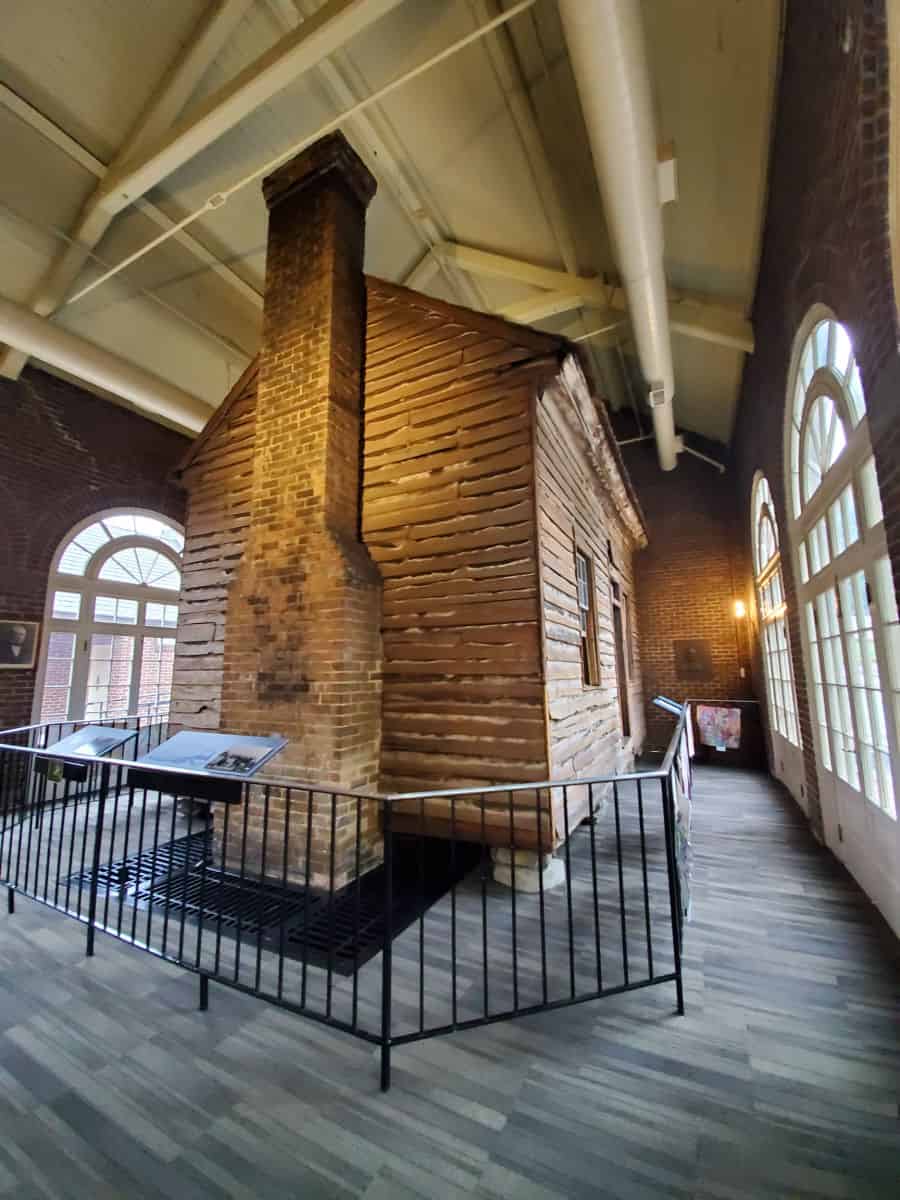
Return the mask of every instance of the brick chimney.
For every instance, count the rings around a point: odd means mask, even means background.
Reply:
[[[365,296],[363,261],[366,209],[375,191],[376,181],[342,135],[337,132],[317,142],[263,181],[269,213],[268,255],[255,425],[251,521],[239,574],[227,605],[221,727],[249,733],[283,733],[291,744],[272,764],[272,772],[337,788],[374,788],[378,779],[381,697],[381,577],[359,539]],[[336,883],[344,882],[353,872],[355,809],[337,813]],[[314,883],[328,880],[331,822],[314,818],[311,859]],[[305,875],[305,823],[292,812],[288,870],[295,879]],[[377,859],[378,822],[366,815],[363,863]],[[282,845],[277,813],[270,813],[270,846]],[[250,806],[250,845],[259,837],[260,813]]]

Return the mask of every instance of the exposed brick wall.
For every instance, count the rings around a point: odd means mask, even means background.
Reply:
[[[0,380],[0,617],[42,621],[49,569],[54,552],[73,525],[98,511],[115,507],[144,507],[183,523],[184,494],[168,480],[171,471],[190,445],[185,437],[36,369],[28,368],[18,381]],[[4,670],[0,672],[0,729],[30,722],[36,672]]]
[[[733,617],[733,603],[743,582],[743,565],[736,530],[735,482],[732,474],[721,475],[713,467],[686,455],[681,455],[675,472],[660,471],[653,442],[625,447],[625,461],[641,501],[648,528],[649,546],[635,556],[635,570],[648,749],[665,749],[673,731],[672,718],[649,703],[660,692],[679,701],[690,696],[712,699],[739,699],[751,696],[749,679],[742,679],[739,672],[747,657],[746,635]],[[678,677],[673,642],[685,639],[707,639],[710,644],[713,678],[706,680]]]
[[[749,589],[750,495],[755,470],[766,473],[776,502],[782,548],[787,550],[787,505],[783,464],[784,409],[792,348],[797,329],[815,301],[829,305],[851,334],[865,389],[896,583],[900,564],[900,423],[897,418],[900,371],[897,350],[897,320],[891,269],[889,227],[889,111],[887,34],[884,0],[790,0],[787,6],[784,52],[770,178],[770,193],[754,312],[756,353],[747,360],[734,442],[740,535],[745,565],[742,587]],[[784,552],[783,567],[805,763],[809,812],[814,828],[821,828],[811,725],[791,556]]]
[[[257,386],[250,524],[244,554],[227,607],[222,698],[222,726],[250,733],[282,732],[291,742],[278,761],[278,772],[345,789],[377,786],[381,697],[381,579],[359,538],[362,377],[365,330],[365,288],[362,270],[366,205],[374,192],[374,180],[340,134],[320,141],[270,176],[263,185],[270,211],[264,320]],[[335,880],[342,883],[354,866],[352,803],[342,801],[336,817]],[[325,883],[329,874],[330,838],[314,831],[311,861],[312,879]],[[287,872],[302,877],[306,869],[305,836],[294,823]],[[254,853],[261,838],[262,813],[252,805],[249,850]],[[365,862],[377,854],[378,829],[363,828]],[[278,814],[273,811],[271,834],[279,842]]]

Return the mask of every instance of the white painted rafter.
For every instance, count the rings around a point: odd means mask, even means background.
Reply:
[[[328,0],[312,17],[293,30],[194,108],[140,153],[129,152],[110,172],[102,186],[102,206],[114,214],[126,207],[222,136],[255,110],[337,50],[350,39],[400,4],[404,0]]]
[[[124,205],[112,206],[106,202],[110,184],[121,172],[124,164],[167,130],[195,89],[211,63],[245,14],[253,0],[212,0],[190,38],[169,69],[114,160],[98,178],[98,186],[86,202],[71,235],[72,240],[51,265],[30,299],[29,306],[40,315],[50,315],[58,308],[114,218]],[[0,375],[17,378],[27,359],[20,351],[7,348],[0,356]],[[157,220],[165,229],[168,219],[158,210],[153,210],[163,220]]]
[[[199,398],[133,363],[13,302],[0,298],[0,336],[14,346],[67,373],[128,401],[141,411],[164,418],[194,432],[201,430],[212,412],[212,407]]]
[[[405,286],[422,287],[442,269],[442,264],[429,255],[430,248],[446,239],[446,227],[435,202],[389,122],[375,109],[357,113],[345,123],[353,142],[378,178],[379,186],[387,187],[403,212],[413,230],[426,246],[426,254],[403,280]],[[318,64],[315,72],[323,88],[339,111],[352,109],[365,94],[365,85],[347,54],[339,50]],[[290,31],[314,14],[316,7],[315,0],[266,0],[267,5],[283,30]],[[463,273],[444,271],[445,276],[460,302],[475,308],[485,308],[484,298],[474,279]]]
[[[541,305],[545,305],[543,315],[582,308],[626,312],[627,306],[624,290],[618,286],[608,285],[597,279],[571,275],[561,271],[456,243],[445,242],[432,250],[437,257],[473,274],[518,281],[550,292],[548,298],[537,296],[529,309],[529,300],[508,308],[501,314],[510,319],[537,320]],[[668,293],[669,328],[686,336],[750,353],[754,350],[752,325],[738,309],[714,298],[669,288]],[[518,316],[510,316],[511,308]]]
[[[562,201],[555,170],[548,156],[530,94],[509,28],[503,24],[485,39],[485,47],[528,163],[539,199],[566,271],[571,274],[577,273],[578,267],[573,231]],[[477,22],[482,24],[497,17],[504,10],[499,0],[468,0]]]
[[[579,308],[585,303],[580,293],[576,291],[547,290],[501,307],[497,314],[516,323],[529,324]]]
[[[70,158],[100,180],[109,168],[66,132],[4,84],[0,82],[0,103],[48,141],[55,145]],[[246,301],[261,310],[263,302],[262,294],[211,252],[187,230],[180,230],[173,239],[215,273]],[[177,221],[144,197],[136,205],[137,210],[162,229],[170,229]]]
[[[441,264],[429,248],[402,280],[403,285],[412,289],[422,290],[428,284],[441,269]]]
[[[528,81],[509,27],[503,24],[485,39],[485,49],[514,125],[532,176],[536,193],[565,271],[571,275],[578,275],[578,262],[573,226],[565,207],[557,173],[548,153]],[[547,292],[541,297],[512,304],[499,310],[499,315],[518,323],[529,324],[572,310],[570,300]],[[476,22],[483,23],[497,16],[504,8],[499,0],[468,0]],[[587,339],[585,347],[596,381],[609,375],[595,353],[602,348],[598,339]],[[610,342],[607,334],[603,344]]]
[[[171,105],[190,95],[219,49],[244,14],[251,0],[213,0],[193,37],[183,49],[123,147],[84,208],[69,245],[48,272],[29,304],[40,315],[48,315],[59,307],[90,254],[119,212],[137,201],[151,188],[356,34],[403,1],[399,0],[328,0],[311,19],[285,37],[173,125]],[[9,349],[0,360],[0,373],[16,377],[26,359]],[[216,37],[211,36],[210,25],[216,27]]]

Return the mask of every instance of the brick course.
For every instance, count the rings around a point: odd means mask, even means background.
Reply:
[[[649,702],[660,693],[679,700],[692,696],[715,700],[751,697],[749,680],[740,677],[740,668],[747,660],[746,636],[733,617],[733,602],[745,580],[737,533],[733,474],[720,475],[714,468],[687,455],[681,455],[675,472],[660,471],[653,442],[625,447],[625,462],[641,501],[648,528],[649,546],[634,557],[648,749],[665,749],[673,730],[672,718]],[[678,678],[673,642],[696,637],[709,640],[714,678],[702,681]]]
[[[365,328],[363,260],[365,209],[376,187],[373,178],[340,134],[321,140],[268,178],[263,186],[270,212],[264,319],[257,386],[250,524],[245,551],[227,607],[222,694],[222,726],[250,733],[282,732],[291,743],[277,761],[278,773],[337,788],[369,788],[377,786],[381,695],[381,579],[359,538],[362,375]],[[335,881],[343,883],[354,869],[354,805],[341,799],[336,816]],[[330,828],[314,826],[310,868],[314,883],[325,883],[330,871]],[[305,828],[292,827],[288,874],[305,877]],[[258,854],[262,812],[257,802],[250,807],[249,855]],[[368,830],[363,863],[378,859],[377,829]]]
[[[148,509],[182,523],[185,509],[183,492],[169,481],[170,473],[190,445],[186,437],[35,368],[27,368],[18,381],[0,380],[0,573],[0,618],[42,621],[49,570],[53,554],[73,525],[97,512],[115,507]],[[4,670],[0,672],[0,729],[30,722],[36,671]]]
[[[819,833],[821,824],[808,696],[802,658],[798,608],[786,527],[787,509],[783,457],[784,414],[791,354],[796,331],[815,301],[829,306],[851,334],[864,385],[896,585],[900,560],[900,429],[897,400],[900,372],[897,319],[891,267],[889,227],[889,62],[884,0],[793,0],[787,5],[784,51],[770,177],[770,194],[753,316],[757,350],[746,362],[734,441],[744,588],[750,587],[750,499],[754,472],[760,468],[768,477],[777,509],[792,651],[804,752],[810,820]],[[758,696],[765,697],[758,652],[755,656]]]

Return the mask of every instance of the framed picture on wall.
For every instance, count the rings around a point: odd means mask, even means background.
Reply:
[[[34,669],[39,637],[40,623],[25,621],[0,619],[0,669]]]
[[[710,681],[715,678],[711,645],[708,639],[684,639],[673,641],[675,674],[679,680]]]

